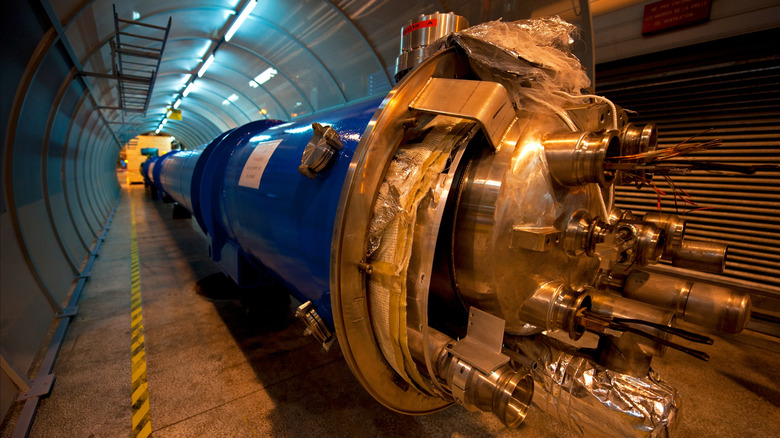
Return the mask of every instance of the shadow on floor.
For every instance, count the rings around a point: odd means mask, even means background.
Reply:
[[[509,432],[496,420],[477,414],[472,414],[458,407],[423,417],[403,415],[386,409],[366,392],[349,370],[337,344],[326,353],[312,337],[303,335],[304,326],[292,316],[299,303],[281,288],[240,289],[207,258],[208,242],[194,219],[172,219],[172,205],[156,202],[154,207],[198,279],[195,292],[212,303],[253,369],[262,388],[273,401],[273,408],[268,412],[260,413],[270,425],[270,435],[277,436],[450,436],[456,431],[463,436],[505,436]]]

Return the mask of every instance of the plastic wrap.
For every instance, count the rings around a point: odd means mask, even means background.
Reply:
[[[577,27],[557,17],[547,17],[512,22],[492,21],[472,27],[439,40],[427,48],[429,54],[454,46],[462,48],[468,56],[471,67],[480,79],[501,83],[509,93],[517,110],[530,109],[540,112],[559,112],[569,102],[590,86],[590,81],[580,62],[570,51],[577,31]],[[559,93],[566,93],[571,96],[564,96]]]
[[[557,419],[582,436],[595,437],[635,436],[642,437],[668,437],[673,429],[680,407],[679,394],[676,389],[665,383],[651,370],[647,377],[637,378],[603,368],[586,356],[578,354],[575,349],[543,336],[538,336],[533,340],[527,339],[519,342],[521,353],[536,361],[537,365],[532,373],[535,383],[533,402],[539,408]]]

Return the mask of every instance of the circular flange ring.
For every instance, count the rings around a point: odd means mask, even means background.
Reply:
[[[331,298],[336,334],[344,356],[352,372],[368,392],[378,401],[390,409],[407,414],[424,414],[434,412],[449,406],[451,402],[425,394],[412,387],[402,387],[395,383],[401,379],[386,361],[375,340],[368,308],[366,274],[358,268],[366,255],[368,230],[376,198],[388,167],[404,135],[403,121],[413,116],[409,107],[430,78],[461,78],[471,73],[466,59],[451,49],[436,54],[412,71],[387,95],[369,123],[359,143],[350,165],[341,194],[335,221],[331,252],[330,278]]]

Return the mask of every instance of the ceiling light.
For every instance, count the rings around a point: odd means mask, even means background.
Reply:
[[[166,118],[164,118],[161,123],[160,125],[161,127],[165,125],[167,123],[168,119]]]
[[[161,127],[159,127],[155,130],[155,134],[159,134],[161,129]]]
[[[190,92],[194,89],[194,87],[195,81],[191,82],[190,83],[184,90],[182,94],[182,97],[187,97]]]
[[[225,41],[229,41],[232,37],[238,30],[257,4],[257,0],[250,0],[250,1],[243,10],[231,26],[227,32],[224,37]]]
[[[202,77],[210,66],[214,61],[214,54],[212,53],[206,60],[203,65],[200,69],[197,74],[198,77]]]
[[[279,72],[275,69],[269,67],[261,73],[254,78],[254,82],[260,85],[266,82],[275,76]],[[251,87],[251,81],[250,84]]]
[[[259,84],[253,80],[250,80],[249,82],[249,86],[252,88],[258,88],[259,86]]]
[[[140,17],[140,13],[136,11],[132,11],[132,19],[134,20],[138,20]]]
[[[179,109],[178,108],[182,102],[181,98],[178,98],[173,105],[174,110],[175,109]]]
[[[227,105],[237,100],[238,98],[239,97],[235,94],[233,94],[224,100],[222,102],[223,105]]]

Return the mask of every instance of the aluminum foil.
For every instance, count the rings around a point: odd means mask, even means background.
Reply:
[[[533,339],[523,340],[518,344],[522,353],[536,361],[537,365],[532,373],[535,381],[533,403],[542,410],[551,415],[580,435],[591,437],[669,437],[674,427],[680,408],[679,391],[663,382],[652,369],[647,377],[639,378],[634,377],[603,368],[587,356],[578,353],[570,347],[541,335]]]

